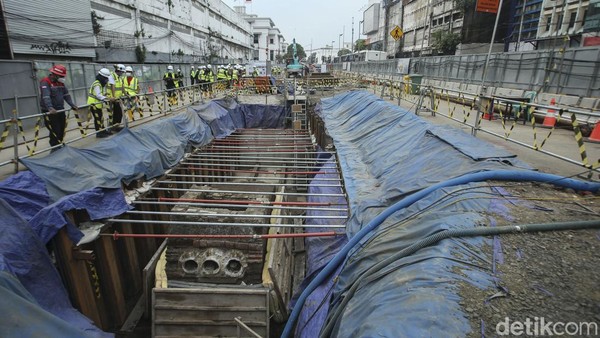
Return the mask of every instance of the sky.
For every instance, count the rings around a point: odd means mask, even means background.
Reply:
[[[222,0],[230,7],[245,5],[247,13],[255,14],[261,17],[270,17],[277,28],[279,28],[287,43],[291,44],[293,39],[303,47],[307,53],[311,50],[325,47],[326,45],[331,46],[333,41],[334,48],[338,48],[342,39],[345,43],[350,43],[352,39],[352,17],[354,17],[354,40],[358,39],[358,33],[359,23],[362,19],[363,11],[367,8],[368,0],[298,0],[294,1],[286,0],[252,0],[249,4],[244,0]]]

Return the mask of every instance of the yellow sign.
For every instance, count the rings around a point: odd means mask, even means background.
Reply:
[[[403,37],[403,32],[401,28],[399,26],[395,26],[390,33],[393,38],[397,41],[398,40]]]

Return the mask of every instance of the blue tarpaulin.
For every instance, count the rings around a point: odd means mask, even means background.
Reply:
[[[70,239],[76,244],[83,235],[65,216],[65,212],[73,210],[85,210],[92,221],[118,216],[130,209],[121,190],[122,182],[128,183],[137,178],[153,178],[161,175],[180,161],[190,146],[198,147],[208,144],[214,137],[224,137],[249,124],[266,128],[282,128],[287,110],[257,105],[240,105],[231,100],[218,100],[202,105],[190,107],[187,111],[167,119],[156,120],[131,130],[126,129],[87,148],[77,148],[66,146],[44,157],[32,157],[21,160],[31,171],[21,172],[0,183],[0,228],[3,234],[0,240],[0,271],[6,271],[7,275],[0,276],[0,293],[15,293],[4,297],[4,302],[0,302],[0,311],[6,314],[12,310],[11,305],[16,307],[29,323],[27,329],[21,326],[24,321],[4,322],[0,330],[0,336],[22,336],[34,332],[46,332],[45,336],[75,337],[80,336],[105,336],[88,319],[71,307],[68,296],[44,246],[61,228],[66,227]],[[52,334],[60,329],[62,334]]]
[[[483,246],[491,244],[489,240],[478,238],[444,240],[437,244],[420,250],[415,254],[399,260],[366,278],[345,307],[339,305],[349,287],[370,267],[418,240],[445,229],[476,227],[482,219],[482,214],[498,207],[498,203],[490,199],[491,189],[484,183],[473,183],[437,191],[407,208],[398,211],[360,241],[348,255],[344,264],[311,295],[313,301],[305,303],[296,330],[297,334],[307,337],[316,336],[327,322],[333,321],[331,336],[390,337],[465,336],[471,329],[467,317],[462,314],[456,283],[463,282],[479,288],[494,286],[495,277],[490,274],[491,258],[483,254]],[[382,100],[365,91],[352,91],[322,100],[317,110],[334,141],[344,179],[351,214],[346,230],[349,238],[389,206],[406,196],[448,179],[482,171],[504,169],[531,170],[529,166],[505,151],[453,128],[433,125],[405,110]],[[313,270],[322,268],[327,262],[317,255],[307,252]],[[340,245],[325,244],[336,253]],[[324,248],[307,248],[321,253]],[[325,316],[323,309],[329,310]]]
[[[0,337],[108,337],[113,336],[97,329],[89,319],[81,314],[71,306],[67,292],[62,283],[61,279],[52,262],[45,244],[22,217],[4,200],[0,199],[0,273],[0,307],[2,314],[0,318]]]

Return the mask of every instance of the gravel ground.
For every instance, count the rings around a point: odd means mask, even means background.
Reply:
[[[564,336],[599,336],[600,326],[600,230],[580,230],[510,235],[500,236],[501,254],[496,254],[496,274],[499,280],[496,288],[480,290],[467,284],[460,284],[461,304],[471,323],[472,331],[468,337],[516,336],[520,332],[525,336],[537,336],[547,336],[567,330],[577,334]],[[507,220],[497,215],[489,215],[498,221],[496,225],[525,224],[599,219],[600,215],[600,200],[591,194],[581,195],[569,190],[557,189],[547,185],[511,183],[506,189],[512,195],[522,199],[518,202],[510,205],[510,214],[515,219]],[[581,332],[578,326],[563,327],[559,325],[553,330],[555,322],[594,323],[589,335],[585,325]],[[542,316],[545,324],[553,322],[548,330],[543,331]],[[492,258],[493,248],[487,247],[487,255]],[[516,331],[511,332],[511,324]],[[516,321],[524,323],[521,327]]]

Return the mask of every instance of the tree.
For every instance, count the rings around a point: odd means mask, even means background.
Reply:
[[[347,54],[351,54],[351,51],[349,49],[345,48],[344,48],[340,50],[339,50],[337,54],[339,56],[345,55]]]
[[[355,43],[354,49],[355,53],[357,51],[365,50],[367,49],[366,40],[364,39],[357,39]]]
[[[439,30],[431,34],[432,40],[432,47],[439,53],[443,55],[454,55],[456,51],[457,45],[461,43],[461,38],[460,34]]]
[[[296,43],[296,49],[297,55],[299,60],[302,59],[306,58],[306,54],[303,47],[298,43]],[[287,48],[286,54],[284,54],[284,58],[287,60],[288,59],[293,59],[293,44],[289,44]]]

